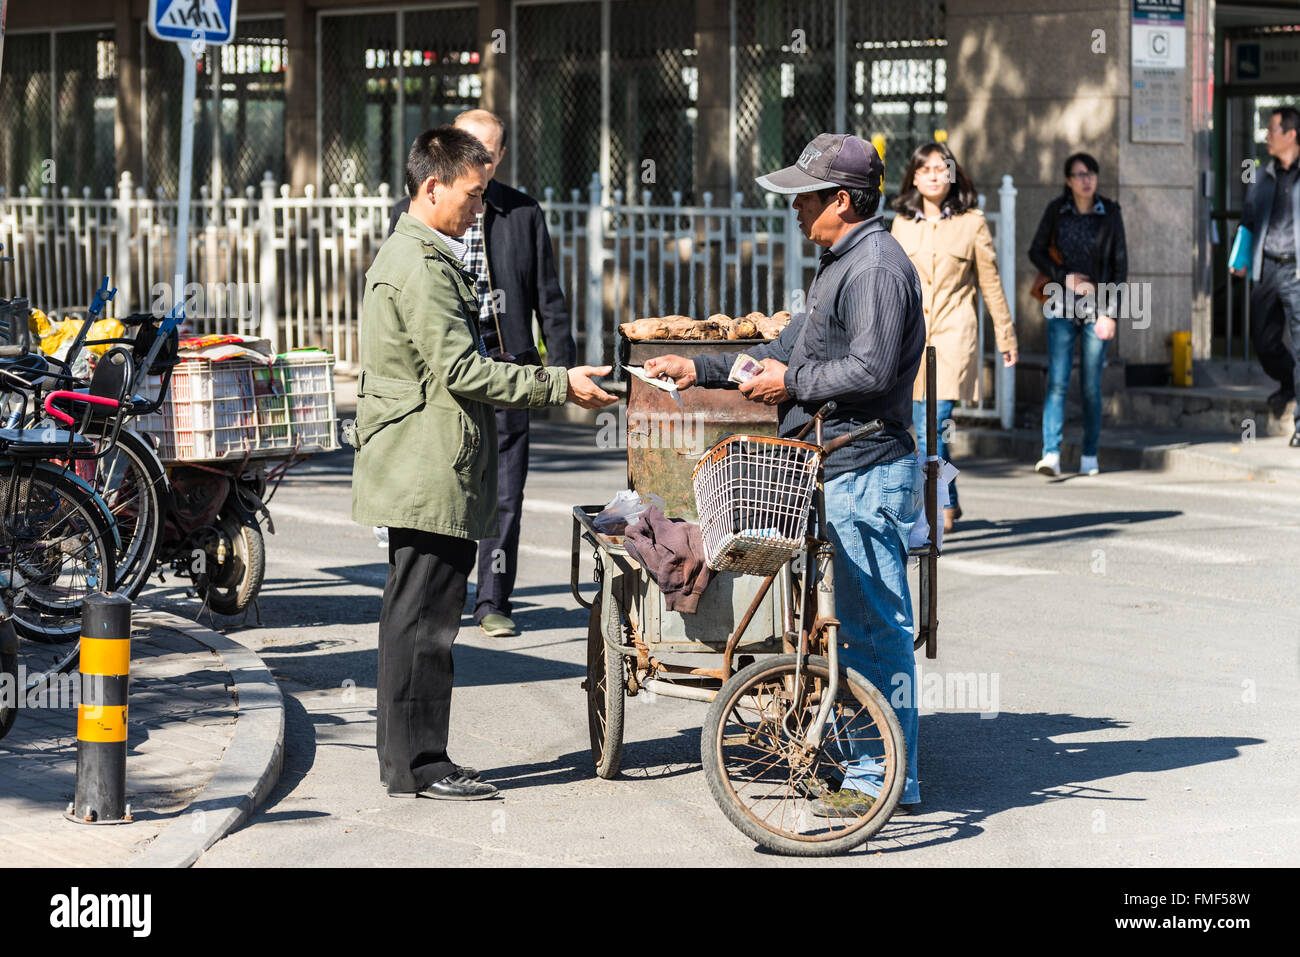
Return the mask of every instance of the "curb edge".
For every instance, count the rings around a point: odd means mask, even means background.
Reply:
[[[126,866],[157,868],[187,868],[220,839],[244,822],[269,794],[280,778],[284,754],[284,705],[282,693],[266,665],[255,652],[231,638],[169,612],[146,606],[146,616],[159,618],[164,626],[180,631],[218,655],[231,676],[236,703],[235,731],[212,778],[178,817],[170,822],[144,851]],[[192,810],[204,811],[206,826],[199,832],[180,824]]]

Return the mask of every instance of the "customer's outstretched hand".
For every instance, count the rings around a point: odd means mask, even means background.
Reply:
[[[617,403],[618,397],[605,391],[591,379],[609,375],[613,368],[607,365],[598,367],[582,366],[567,369],[568,380],[567,401],[586,409],[596,409]]]

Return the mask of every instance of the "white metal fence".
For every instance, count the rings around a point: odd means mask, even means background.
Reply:
[[[587,363],[609,362],[618,323],[642,316],[766,313],[799,308],[818,262],[789,207],[744,207],[738,193],[729,206],[716,206],[707,192],[700,206],[683,206],[677,194],[670,205],[626,204],[621,190],[607,197],[595,175],[585,194],[575,189],[565,201],[546,189],[542,201],[555,249],[557,270],[569,300],[575,335]],[[226,332],[266,336],[280,349],[312,345],[330,348],[342,363],[355,363],[365,272],[386,235],[393,198],[385,184],[374,194],[344,195],[336,185],[321,197],[310,187],[298,198],[266,175],[259,188],[214,197],[204,188],[191,209],[187,311],[194,333]],[[0,264],[0,295],[22,295],[47,312],[85,309],[104,274],[119,288],[113,314],[170,309],[177,201],[146,195],[124,174],[117,190],[98,197],[69,193],[10,196],[0,189],[0,242],[13,261]],[[997,211],[986,211],[997,248],[1003,284],[1013,310],[1015,301],[1015,189],[1009,176],[1003,176]],[[1009,428],[1014,401],[1013,381],[994,356],[985,356],[996,372],[981,407]],[[981,301],[980,352],[985,355],[985,323]]]

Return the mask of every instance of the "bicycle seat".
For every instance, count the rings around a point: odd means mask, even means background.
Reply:
[[[97,452],[94,444],[82,435],[61,429],[30,429],[22,430],[5,428],[0,430],[0,451],[16,458],[70,458],[91,457]]]

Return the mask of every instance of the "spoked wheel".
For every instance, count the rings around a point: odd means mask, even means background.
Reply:
[[[757,662],[734,675],[720,690],[711,705],[702,730],[702,762],[709,788],[727,818],[750,839],[771,850],[795,856],[827,856],[846,852],[866,841],[888,821],[902,794],[906,773],[906,747],[898,719],[879,691],[852,669],[841,669],[838,692],[819,747],[810,752],[801,741],[828,690],[829,670],[827,659],[809,655],[796,688],[796,655],[788,654]],[[874,765],[867,783],[880,789],[874,800],[861,790],[840,789],[853,755],[853,777],[861,778],[868,763]]]
[[[592,758],[598,776],[607,779],[615,777],[620,767],[623,742],[625,670],[624,657],[607,646],[604,636],[608,635],[612,641],[620,642],[622,632],[616,601],[602,589],[596,593],[590,612],[587,652],[587,676],[585,684]]]
[[[255,598],[262,584],[265,570],[265,547],[260,528],[256,522],[242,520],[226,512],[218,519],[219,535],[205,548],[204,571],[195,576],[196,589],[214,611],[224,615],[235,615],[245,610]]]
[[[119,531],[119,541],[116,555],[117,591],[134,599],[143,588],[153,567],[163,532],[162,500],[167,481],[164,468],[145,439],[123,428],[118,434],[116,447],[94,463],[95,471],[90,481],[107,506]]]
[[[101,501],[73,476],[41,467],[14,475],[11,466],[0,470],[0,490],[12,490],[12,501],[0,532],[0,593],[12,609],[14,626],[21,637],[38,642],[73,642],[80,635],[82,602],[88,594],[109,591],[114,581],[116,536]],[[54,670],[65,671],[76,661],[77,643],[73,643],[66,656],[61,656]]]

